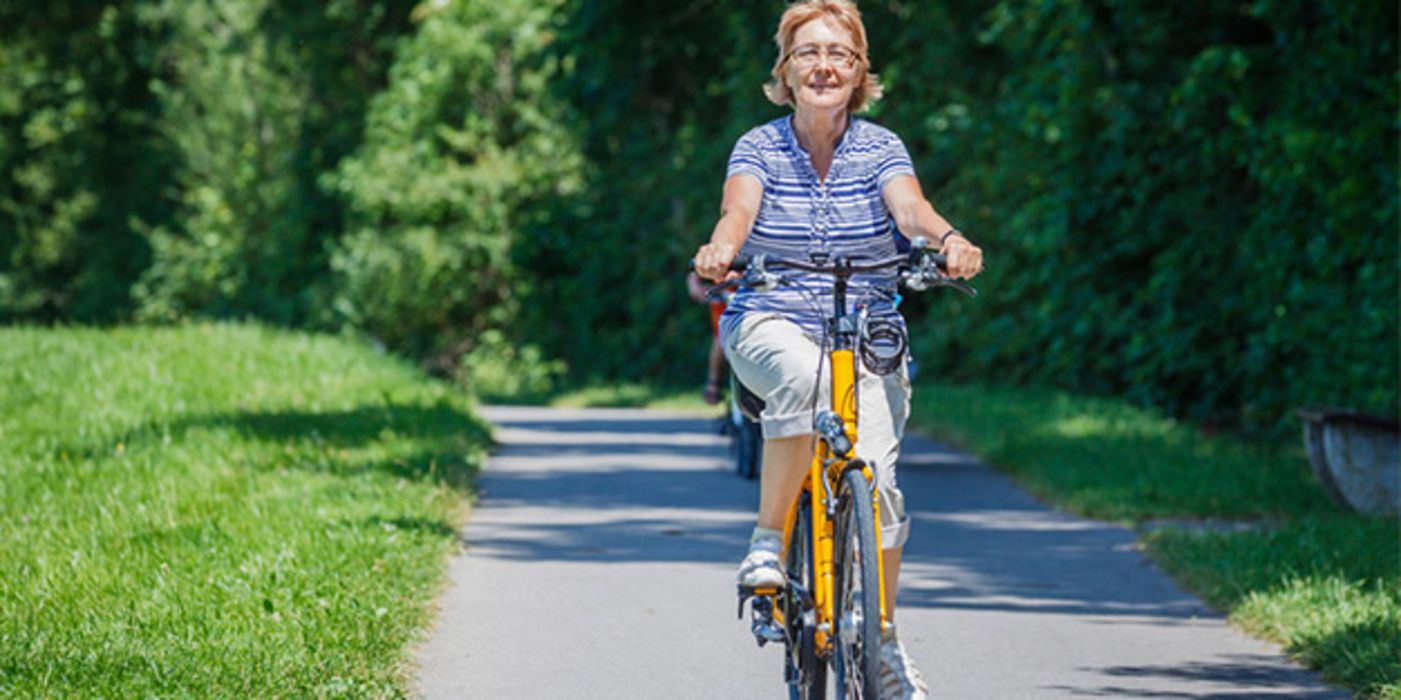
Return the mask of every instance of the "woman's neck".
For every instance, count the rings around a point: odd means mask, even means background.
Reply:
[[[846,129],[848,124],[848,116],[845,109],[831,112],[821,111],[796,110],[794,114],[794,127],[799,144],[812,155],[822,154],[831,155]]]
[[[848,125],[848,116],[845,110],[829,112],[821,111],[795,110],[793,122],[795,134],[799,144],[808,154],[820,181],[825,182],[834,157],[836,147]]]

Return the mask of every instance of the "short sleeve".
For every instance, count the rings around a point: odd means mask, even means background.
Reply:
[[[879,152],[875,165],[875,178],[878,191],[883,191],[886,185],[895,178],[902,175],[915,176],[913,165],[905,146],[899,137],[891,133]]]
[[[759,134],[757,129],[747,133],[738,140],[729,159],[727,169],[727,178],[739,174],[748,174],[759,180],[766,188],[769,180],[767,164],[758,143]]]

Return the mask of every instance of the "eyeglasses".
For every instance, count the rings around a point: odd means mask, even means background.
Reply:
[[[804,68],[811,68],[817,66],[824,56],[835,67],[848,70],[855,66],[859,58],[858,53],[853,49],[837,44],[830,45],[823,47],[813,44],[807,44],[794,48],[789,54],[789,58],[798,66]]]

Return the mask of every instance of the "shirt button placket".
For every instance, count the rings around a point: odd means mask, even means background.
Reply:
[[[828,195],[825,184],[820,183],[813,185],[812,224],[816,239],[814,243],[814,252],[830,253],[830,249],[828,237],[829,226],[828,213]]]

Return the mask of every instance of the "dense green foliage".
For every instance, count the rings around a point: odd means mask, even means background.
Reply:
[[[578,165],[560,106],[546,92],[559,67],[547,50],[555,36],[549,29],[551,2],[524,3],[473,0],[422,8],[424,17],[415,36],[400,46],[387,89],[374,99],[362,148],[340,166],[331,181],[346,198],[350,230],[333,256],[337,314],[397,348],[419,356],[446,357],[446,369],[486,331],[506,325],[519,309],[517,294],[523,282],[513,271],[510,247],[518,232],[539,225],[548,203],[578,187]]]
[[[904,12],[899,30],[887,34],[892,57],[920,51],[923,61],[899,64],[887,118],[935,162],[924,165],[942,206],[988,247],[992,261],[980,301],[956,305],[923,325],[932,363],[956,376],[1044,382],[1133,398],[1202,420],[1253,427],[1279,426],[1299,404],[1327,403],[1397,413],[1398,243],[1396,33],[1398,7],[1393,3],[1263,1],[1170,4],[1073,1],[1009,4],[968,17]],[[899,99],[925,84],[936,87],[944,107]]]
[[[0,571],[0,697],[382,698],[411,696],[408,645],[426,626],[465,503],[463,485],[485,450],[489,435],[465,394],[398,359],[374,353],[362,343],[245,325],[205,324],[166,329],[93,330],[0,328]]]
[[[342,229],[343,207],[318,184],[321,176],[359,143],[366,102],[381,88],[395,34],[406,30],[408,2],[387,0],[273,2],[269,0],[165,0],[158,9],[171,34],[159,50],[163,78],[152,87],[162,106],[156,127],[177,155],[177,167],[166,184],[175,200],[176,214],[164,223],[140,225],[154,257],[134,289],[141,319],[172,320],[195,314],[221,317],[251,315],[282,323],[306,322],[324,305],[328,247]]]
[[[689,301],[685,289],[686,261],[714,225],[726,159],[736,138],[760,120],[780,114],[757,90],[769,63],[774,6],[736,1],[713,5],[574,0],[562,15],[559,50],[573,69],[556,83],[562,98],[579,110],[578,143],[589,166],[582,192],[558,203],[554,225],[517,241],[518,257],[539,283],[530,289],[523,319],[524,333],[564,360],[577,375],[593,379],[652,379],[673,384],[704,376],[707,325],[704,310]]]
[[[281,323],[355,327],[444,371],[477,366],[488,344],[506,356],[491,373],[526,367],[537,387],[555,372],[514,345],[531,342],[567,365],[574,381],[637,379],[677,383],[702,375],[705,314],[687,302],[681,282],[686,258],[710,232],[729,148],[746,128],[784,113],[759,93],[771,63],[779,2],[644,3],[633,0],[341,0],[318,2],[128,0],[99,7],[74,1],[0,10],[0,319],[103,321],[255,316]],[[1114,0],[912,3],[864,2],[874,63],[890,90],[870,115],[904,136],[933,202],[989,252],[978,301],[939,296],[911,304],[924,367],[958,378],[1046,384],[1126,397],[1204,422],[1279,431],[1295,406],[1323,402],[1394,414],[1398,397],[1397,4],[1293,0],[1142,5]]]
[[[0,319],[87,321],[254,315],[284,323],[305,321],[324,305],[317,288],[328,274],[327,247],[340,233],[343,206],[319,185],[319,178],[359,143],[367,101],[382,87],[395,37],[410,28],[408,0],[355,0],[271,2],[267,0],[130,1],[107,4],[62,1],[35,6],[11,3],[0,9]]]
[[[0,320],[18,317],[45,319],[111,320],[130,312],[130,286],[148,263],[148,252],[129,223],[133,220],[155,220],[169,215],[162,192],[172,159],[152,124],[160,107],[147,86],[154,79],[159,30],[129,6],[61,1],[36,5],[8,3],[0,7]]]
[[[1394,3],[1271,1],[1143,5],[1111,1],[1047,0],[1040,2],[865,3],[875,65],[890,89],[872,116],[905,137],[931,200],[988,250],[989,266],[978,301],[947,298],[918,302],[915,345],[928,369],[959,378],[1044,383],[1124,396],[1204,421],[1278,429],[1300,403],[1337,403],[1394,414],[1397,407],[1398,317],[1396,7]],[[574,366],[609,376],[698,377],[704,334],[699,311],[687,312],[678,280],[686,258],[710,232],[728,148],[746,128],[780,114],[758,92],[774,52],[769,39],[779,8],[749,3],[661,8],[619,1],[576,3],[563,34],[580,59],[567,85],[571,101],[589,110],[581,143],[595,175],[557,242],[548,277],[568,276],[537,308],[569,308],[566,322],[538,320],[531,329]]]

